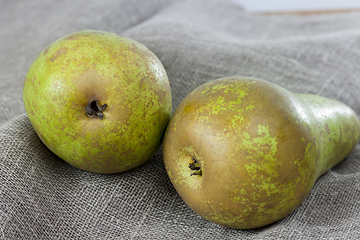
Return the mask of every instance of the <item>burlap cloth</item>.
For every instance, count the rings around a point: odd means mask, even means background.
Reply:
[[[95,29],[109,31],[130,37],[140,42],[152,50],[164,64],[171,84],[174,110],[190,91],[201,84],[217,78],[234,75],[252,76],[268,80],[295,92],[312,93],[337,99],[349,105],[360,115],[360,12],[313,15],[253,15],[248,13],[239,5],[230,1],[208,0],[177,1],[173,0],[104,0],[100,1],[80,0],[55,1],[0,0],[0,238],[5,239],[360,239],[360,145],[355,149],[348,158],[318,179],[308,198],[296,211],[284,219],[267,227],[253,230],[237,230],[221,227],[205,220],[193,212],[181,199],[169,181],[162,160],[161,149],[146,163],[130,171],[113,175],[101,175],[82,171],[70,166],[50,152],[41,142],[35,133],[23,108],[22,95],[22,85],[29,66],[41,51],[55,40],[67,34],[84,29]]]

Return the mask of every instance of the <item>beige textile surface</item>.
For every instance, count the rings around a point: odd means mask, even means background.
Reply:
[[[84,29],[94,29],[114,32],[137,40],[153,51],[165,66],[171,83],[174,109],[191,90],[204,83],[217,78],[235,75],[252,76],[270,81],[295,92],[311,93],[333,98],[348,104],[360,115],[360,12],[313,15],[252,15],[244,11],[241,6],[229,0],[194,0],[190,1],[170,0],[66,0],[62,1],[38,0],[0,0],[0,196],[0,239],[270,239],[360,239],[360,145],[355,149],[347,159],[319,178],[306,200],[296,211],[283,220],[263,228],[251,230],[237,230],[221,227],[203,219],[186,206],[173,187],[166,174],[160,150],[146,163],[130,171],[113,175],[104,175],[85,172],[72,167],[47,150],[35,133],[25,113],[22,100],[22,86],[28,68],[39,53],[55,40],[67,34]]]

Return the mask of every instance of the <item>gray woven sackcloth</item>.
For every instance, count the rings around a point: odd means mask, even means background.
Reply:
[[[251,230],[233,230],[211,223],[196,214],[183,202],[168,179],[160,150],[146,163],[130,171],[112,175],[95,174],[76,169],[54,155],[41,142],[35,133],[24,110],[22,99],[22,87],[28,68],[39,53],[55,40],[67,34],[84,29],[94,29],[114,32],[137,40],[153,51],[165,66],[171,84],[174,110],[191,90],[208,81],[232,75],[252,76],[270,81],[295,92],[310,93],[333,98],[348,104],[360,115],[360,12],[312,15],[255,15],[247,13],[241,6],[231,1],[219,0],[195,0],[187,1],[165,0],[66,0],[62,1],[26,0],[0,0],[0,239],[360,239],[360,145],[345,160],[318,179],[309,196],[297,210],[286,218],[267,227]]]

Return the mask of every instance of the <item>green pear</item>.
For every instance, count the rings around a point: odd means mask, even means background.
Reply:
[[[86,30],[68,35],[56,41],[39,54],[31,66],[26,76],[23,92],[24,105],[29,119],[36,132],[44,144],[54,153],[72,165],[83,170],[98,173],[117,173],[131,169],[147,161],[160,146],[167,125],[171,116],[172,109],[170,85],[164,67],[156,56],[146,47],[131,39],[107,32]]]
[[[183,100],[174,113],[166,131],[163,146],[163,157],[167,173],[176,190],[188,206],[204,218],[215,223],[229,228],[248,229],[261,227],[278,221],[294,211],[305,199],[318,177],[327,171],[346,157],[358,143],[360,138],[360,121],[353,110],[338,101],[315,95],[293,93],[279,86],[260,79],[241,77],[229,77],[207,83],[195,89]]]

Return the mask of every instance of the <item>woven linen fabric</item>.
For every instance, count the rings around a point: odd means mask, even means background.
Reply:
[[[134,169],[119,174],[105,175],[86,172],[72,167],[47,149],[37,136],[28,119],[23,106],[22,87],[28,69],[39,53],[57,39],[73,32],[88,29],[109,31],[135,39],[146,46],[156,54],[166,69],[172,89],[173,109],[195,88],[204,83],[218,78],[237,75],[255,77],[270,81],[294,92],[315,94],[336,99],[349,105],[360,117],[360,12],[299,15],[256,15],[247,13],[240,4],[227,0],[101,0],[66,0],[62,1],[38,0],[0,0],[0,239],[360,239],[360,145],[343,161],[319,178],[303,204],[286,218],[263,228],[248,230],[229,229],[209,222],[192,211],[182,200],[173,187],[165,171],[161,149],[146,163]]]

